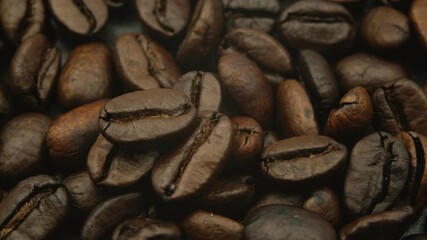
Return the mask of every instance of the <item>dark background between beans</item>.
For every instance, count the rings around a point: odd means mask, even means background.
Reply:
[[[427,176],[421,183],[420,169],[426,166],[422,153],[427,150],[427,139],[419,134],[427,130],[427,112],[416,117],[410,115],[391,123],[386,118],[390,111],[412,103],[394,91],[414,91],[413,96],[422,96],[421,89],[404,82],[385,81],[380,91],[376,87],[356,88],[347,82],[350,91],[341,90],[338,98],[317,92],[315,83],[304,78],[325,75],[330,78],[334,70],[336,80],[347,72],[335,69],[340,60],[358,53],[372,54],[376,57],[401,64],[406,72],[399,69],[391,74],[417,82],[427,93],[427,49],[418,39],[414,25],[410,22],[410,34],[401,46],[378,47],[379,41],[369,44],[359,29],[363,18],[373,7],[386,6],[394,8],[408,16],[412,2],[425,0],[379,0],[355,1],[330,0],[347,7],[357,27],[353,45],[349,50],[342,42],[331,48],[318,48],[331,67],[330,71],[324,69],[316,75],[318,68],[309,73],[310,59],[302,59],[317,53],[301,53],[291,47],[302,42],[283,42],[277,21],[285,10],[298,0],[257,1],[241,0],[242,5],[224,7],[224,24],[218,45],[208,57],[203,57],[203,63],[188,61],[188,52],[182,51],[177,61],[175,57],[184,38],[198,1],[218,4],[219,0],[189,0],[191,13],[183,32],[179,21],[170,32],[147,28],[148,19],[141,20],[136,3],[142,9],[149,0],[122,0],[123,7],[108,7],[109,15],[104,27],[97,33],[89,36],[78,35],[80,28],[66,29],[55,20],[48,2],[71,0],[39,0],[45,3],[45,28],[42,32],[51,44],[61,51],[61,70],[75,48],[88,43],[105,43],[110,49],[109,57],[113,59],[116,40],[125,33],[142,33],[173,55],[182,75],[193,71],[177,85],[167,86],[169,77],[176,75],[177,68],[162,76],[167,81],[151,82],[151,87],[162,86],[176,90],[152,90],[159,102],[146,100],[150,94],[139,97],[128,95],[136,87],[119,79],[125,74],[116,68],[117,62],[103,62],[103,49],[83,56],[90,63],[107,69],[102,81],[103,88],[93,100],[78,98],[85,88],[67,99],[57,95],[58,82],[50,86],[53,90],[48,103],[33,90],[18,81],[11,90],[6,83],[11,79],[9,66],[19,45],[21,35],[1,30],[0,73],[3,82],[0,96],[14,94],[13,104],[14,110],[0,109],[8,114],[0,116],[2,131],[0,135],[0,194],[4,200],[0,204],[0,239],[89,239],[248,239],[378,239],[391,240],[427,239],[427,195],[415,190],[427,190]],[[226,33],[247,22],[231,21],[231,17],[258,16],[266,19],[260,27],[285,46],[293,63],[285,63],[286,69],[270,69],[256,59],[251,63],[235,52],[245,53],[250,46],[243,47],[221,42]],[[339,119],[345,107],[350,108],[357,124],[328,124],[329,111],[334,111],[334,119]],[[188,94],[190,80],[198,77],[204,99],[184,98],[178,91]],[[124,121],[137,129],[150,128],[149,134],[136,136],[124,129],[105,131]],[[257,68],[237,85],[226,76],[247,68]],[[61,86],[79,87],[80,74],[72,70],[67,71],[69,81]],[[248,2],[273,3],[268,10],[241,9]],[[149,120],[159,108],[172,119],[160,123]],[[136,98],[144,100],[135,105],[133,117],[119,112]],[[257,88],[264,92],[267,81],[272,85],[272,99],[257,93]],[[16,211],[24,215],[24,220],[15,226],[11,219]],[[94,32],[103,24],[102,13],[93,17],[101,21],[90,28]],[[286,79],[295,79],[279,86],[276,76],[281,75]],[[334,139],[300,135],[326,133]],[[357,112],[360,105],[368,109],[370,105],[371,115]],[[28,211],[22,204],[29,199],[25,206],[37,207],[40,211]],[[0,0],[0,4],[11,5],[18,0]],[[418,104],[415,112],[427,109],[427,104]],[[303,166],[306,159],[319,162],[310,166]],[[282,117],[288,111],[302,118]],[[291,101],[277,100],[276,92],[284,98],[292,97]],[[218,68],[219,58],[227,54],[222,67]],[[142,122],[135,120],[136,115],[149,117]],[[404,131],[397,135],[386,133],[397,129]],[[15,165],[4,164],[12,156]],[[386,176],[384,182],[377,182],[377,176]],[[296,165],[302,174],[291,172]],[[33,124],[37,127],[37,131],[26,129]],[[98,131],[98,110],[102,122]],[[278,122],[285,122],[286,127],[274,125]],[[230,66],[234,61],[242,63],[236,67]],[[248,87],[248,81],[253,81],[255,88]],[[106,97],[115,100],[106,105]],[[256,96],[264,100],[251,102]],[[215,73],[204,76],[200,71]],[[221,99],[215,98],[217,93],[223,94]],[[266,75],[259,78],[259,69]],[[414,122],[424,121],[415,128]],[[277,44],[268,38],[270,46]],[[22,165],[19,173],[12,172]],[[148,66],[146,74],[153,74]],[[94,132],[103,133],[94,138]],[[35,112],[46,113],[50,118]],[[82,127],[76,128],[75,121]]]

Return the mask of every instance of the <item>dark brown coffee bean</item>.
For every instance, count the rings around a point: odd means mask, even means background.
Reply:
[[[193,105],[199,110],[219,111],[221,107],[222,101],[222,93],[221,86],[216,76],[212,73],[200,71],[193,71],[187,73],[180,78],[178,82],[174,85],[174,89],[179,90],[185,93],[190,98]]]
[[[3,183],[11,183],[16,182],[33,175],[43,172],[47,162],[46,156],[47,158],[46,136],[52,121],[49,116],[38,113],[28,113],[17,116],[5,124],[0,134],[0,178]]]
[[[376,132],[360,140],[353,148],[347,168],[344,185],[344,202],[348,213],[353,216],[360,216],[383,211],[388,209],[394,204],[404,188],[408,179],[409,171],[409,157],[404,145],[396,138],[385,132]]]
[[[189,0],[137,0],[136,5],[140,18],[147,28],[157,34],[167,37],[171,37],[176,35],[182,32],[187,26],[190,19],[190,4]]]
[[[173,222],[169,222],[161,220],[147,218],[142,216],[138,216],[138,217],[124,222],[116,227],[114,231],[112,236],[112,240],[121,240],[144,239],[150,239],[173,240],[178,240],[182,239],[181,231],[178,225]]]
[[[427,135],[427,97],[420,86],[416,83],[407,79],[402,79],[394,83],[383,86],[377,89],[373,95],[373,101],[381,129],[386,131],[394,135],[398,134],[401,131],[415,131],[421,133],[419,134]]]
[[[104,0],[48,0],[52,15],[54,16],[58,23],[71,33],[78,35],[91,35],[96,33],[100,31],[106,23],[108,18],[108,10],[107,5]]]
[[[275,0],[222,0],[224,7],[227,33],[231,31],[238,28],[247,28],[259,30],[265,32],[270,32],[273,30],[274,24],[280,9],[280,5],[279,1]]]
[[[38,175],[24,180],[17,184],[7,195],[2,201],[0,207],[0,239],[10,240],[15,239],[41,240],[46,239],[53,232],[57,229],[65,218],[69,207],[69,198],[66,188],[60,184],[57,180],[52,177],[45,175]]]
[[[386,60],[370,54],[359,53],[359,54],[350,55],[339,61],[336,67],[336,75],[342,91],[346,92],[357,86],[361,86],[366,88],[371,94],[376,88],[385,84],[392,83],[401,78],[405,78],[407,74],[403,66],[398,63],[392,62]]]
[[[318,189],[311,193],[309,197],[303,202],[302,208],[312,212],[316,213],[321,216],[335,226],[338,224],[341,219],[341,206],[340,200],[336,193],[330,188],[323,187]]]
[[[231,149],[232,138],[233,134],[231,120],[227,117],[219,113],[208,111],[200,111],[196,120],[196,128],[190,137],[183,143],[163,155],[156,161],[152,171],[152,183],[155,190],[164,200],[178,200],[188,198],[198,194],[212,183],[216,178],[222,169],[228,159]]]
[[[0,21],[6,35],[8,39],[17,43],[18,43],[34,34],[41,33],[44,27],[46,20],[45,6],[43,0],[4,0],[0,2]]]
[[[80,240],[98,240],[105,239],[110,237],[115,227],[127,219],[137,216],[144,208],[146,203],[141,193],[128,193],[128,194],[117,196],[106,200],[98,205],[90,214],[86,219],[81,230],[80,235]]]
[[[348,49],[352,46],[355,35],[354,21],[352,15],[340,4],[324,1],[303,0],[295,2],[283,11],[279,19],[279,32],[286,43],[295,48],[302,49],[312,49],[324,54],[338,54]]]
[[[249,240],[260,240],[262,239],[275,240],[290,239],[312,239],[333,240],[337,239],[334,229],[328,222],[316,214],[310,212],[300,208],[284,205],[270,205],[258,209],[253,213],[245,223],[244,234],[244,239]]]
[[[238,53],[230,53],[221,57],[218,64],[218,68],[222,83],[223,83],[230,94],[238,104],[243,113],[253,118],[263,127],[267,127],[271,124],[274,107],[274,103],[272,90],[270,84],[261,71],[255,64],[244,56]]]
[[[25,109],[39,109],[45,106],[53,90],[56,85],[56,81],[59,74],[61,61],[61,51],[57,48],[51,47],[46,37],[40,34],[36,34],[26,38],[15,52],[10,64],[8,74],[8,84],[18,100]]]
[[[380,6],[370,10],[363,19],[360,27],[361,36],[368,46],[374,50],[383,51],[383,52],[398,49],[409,39],[410,35],[409,18],[399,11],[390,7]]]
[[[304,203],[306,196],[307,192],[289,192],[289,191],[285,193],[277,192],[272,192],[268,193],[265,195],[256,203],[249,209],[246,215],[246,219],[247,218],[251,216],[259,209],[266,206],[273,205],[287,205],[291,206],[300,207],[301,208]]]
[[[229,218],[218,215],[204,211],[197,211],[186,218],[181,224],[182,227],[188,240],[196,240],[200,239],[209,240],[238,240],[242,239],[243,225]]]
[[[95,141],[99,133],[98,130],[98,119],[100,111],[107,101],[108,100],[100,100],[95,102],[81,106],[59,116],[52,124],[47,135],[47,145],[49,149],[49,155],[57,166],[66,171],[71,171],[82,168],[86,165],[86,158],[90,148]]]
[[[324,58],[318,53],[312,50],[303,50],[299,52],[298,59],[298,70],[300,78],[303,82],[311,96],[313,104],[317,114],[317,119],[323,123],[326,119],[331,109],[335,106],[339,99],[340,94],[338,84],[332,69],[326,59]]]
[[[261,127],[254,119],[247,117],[232,117],[231,120],[233,125],[234,135],[232,143],[231,160],[229,162],[230,166],[240,169],[252,164],[252,163],[256,163],[253,160],[260,155],[263,149],[264,142],[264,138],[263,131]]]
[[[261,170],[264,175],[270,179],[289,186],[297,186],[303,184],[315,184],[330,179],[344,169],[347,158],[347,150],[345,146],[325,136],[299,136],[282,140],[271,145],[264,150],[261,157],[262,161],[261,166]]]
[[[161,86],[168,88],[172,88],[174,84],[180,77],[180,72],[172,56],[162,47],[155,42],[141,34],[133,33],[125,33],[117,39],[113,50],[114,62],[118,73],[124,83],[131,91],[138,90],[143,90],[157,88]]]
[[[178,50],[176,57],[179,63],[187,68],[193,69],[205,62],[210,54],[218,45],[220,41],[223,24],[223,15],[222,4],[220,0],[199,0],[193,13],[193,16],[185,37]]]
[[[317,123],[315,118],[315,114],[309,98],[303,86],[297,80],[287,80],[279,85],[276,98],[277,100],[277,125],[283,136],[288,137],[304,135],[317,135],[319,131]]]
[[[427,4],[425,0],[413,0],[411,6],[409,13],[409,16],[412,23],[414,29],[418,36],[420,42],[426,51],[427,49],[427,17],[425,13],[427,9]]]
[[[264,149],[270,145],[280,140],[279,134],[275,133],[277,132],[269,131],[264,131],[264,144],[263,149]]]
[[[139,91],[122,95],[107,102],[100,112],[99,119],[99,129],[106,139],[114,143],[137,143],[150,142],[177,136],[187,130],[195,119],[197,110],[191,103],[189,98],[179,91],[171,89],[151,89],[144,91]]]
[[[64,180],[63,184],[68,190],[70,198],[70,202],[72,210],[72,214],[85,217],[100,203],[105,199],[105,195],[100,190],[92,181],[87,171],[80,171],[69,176]]]
[[[101,135],[100,135],[92,147],[88,155],[87,162],[87,169],[92,180],[99,186],[107,188],[126,188],[134,186],[141,182],[142,178],[146,176],[152,167],[159,154],[158,152],[153,150],[147,151],[123,149],[123,148],[117,145],[115,146],[107,140]]]
[[[328,136],[341,139],[348,138],[348,136],[355,135],[359,134],[365,130],[372,120],[373,112],[373,106],[369,94],[364,87],[355,87],[345,94],[339,103],[339,108],[332,110],[326,123],[323,133]]]
[[[397,239],[401,236],[414,213],[413,209],[409,206],[402,208],[376,213],[362,217],[350,223],[343,227],[340,231],[340,240],[354,240],[365,239],[363,240]]]
[[[110,51],[106,45],[98,43],[87,44],[81,45],[73,50],[63,68],[60,77],[58,87],[58,98],[62,106],[68,109],[72,108],[101,99],[109,97],[111,94],[113,81],[112,76],[112,66],[110,56]],[[69,0],[65,0],[64,2],[70,1]]]

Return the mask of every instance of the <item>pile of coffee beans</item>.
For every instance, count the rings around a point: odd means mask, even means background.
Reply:
[[[180,240],[427,240],[427,0],[0,0],[0,240]]]

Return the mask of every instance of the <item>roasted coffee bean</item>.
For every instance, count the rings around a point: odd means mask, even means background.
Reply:
[[[392,62],[378,57],[374,55],[360,53],[351,55],[339,61],[336,67],[336,75],[342,91],[346,92],[357,86],[361,86],[366,88],[371,94],[376,88],[385,84],[392,83],[407,76],[407,74],[403,66],[398,63]]]
[[[114,143],[139,143],[156,141],[173,137],[183,133],[190,127],[196,116],[197,112],[196,108],[192,105],[189,98],[179,91],[171,89],[149,89],[151,90],[133,92],[120,96],[109,101],[102,109],[99,116],[99,129],[106,139]]]
[[[285,193],[279,192],[272,192],[268,193],[265,195],[256,203],[249,209],[246,215],[246,219],[251,216],[259,209],[266,206],[273,205],[287,205],[301,208],[304,203],[306,196],[307,192],[289,192],[289,191]]]
[[[114,231],[112,236],[112,240],[120,240],[143,239],[150,239],[173,240],[180,240],[182,237],[181,231],[178,225],[174,223],[156,219],[145,218],[144,216],[139,216],[135,218],[124,222],[117,226]]]
[[[254,119],[247,117],[231,117],[234,133],[233,141],[232,142],[231,161],[229,161],[230,166],[240,169],[253,164],[255,159],[255,158],[259,156],[263,150],[264,138],[263,131],[261,127]]]
[[[106,45],[98,43],[83,44],[73,50],[63,68],[59,79],[58,92],[59,101],[63,107],[69,109],[104,98],[110,97],[112,89],[112,66],[110,56],[110,51]]]
[[[81,230],[80,235],[80,240],[98,240],[110,238],[114,228],[127,219],[137,216],[144,208],[147,203],[145,201],[141,193],[127,193],[129,194],[120,195],[106,200],[98,205],[90,214],[86,219]]]
[[[207,240],[238,240],[242,239],[243,225],[229,218],[218,215],[204,211],[197,211],[186,218],[181,224],[182,228],[186,235],[187,239],[192,240],[202,239]]]
[[[401,131],[409,131],[411,130],[427,136],[427,97],[420,86],[416,83],[407,79],[402,79],[391,84],[385,85],[377,89],[373,95],[373,101],[381,129],[386,131],[394,135],[398,134]]]
[[[41,33],[44,27],[46,20],[46,13],[44,2],[43,0],[4,0],[0,2],[0,22],[5,34],[9,40],[19,43],[29,37],[37,33]]]
[[[329,221],[332,225],[336,226],[339,222],[341,218],[341,211],[340,200],[336,193],[331,189],[326,187],[322,187],[311,193],[309,197],[305,200],[302,207],[307,210],[316,213],[321,216],[325,219]]]
[[[258,209],[253,213],[245,223],[244,232],[244,239],[249,240],[258,240],[265,239],[274,240],[289,239],[312,239],[333,240],[337,239],[334,229],[329,223],[318,215],[299,208],[285,205],[270,205]]]
[[[99,133],[98,130],[98,117],[100,111],[107,101],[108,100],[100,100],[95,102],[83,105],[59,116],[52,124],[47,135],[47,145],[49,149],[49,154],[55,165],[66,171],[72,171],[83,168],[86,163],[86,158],[90,148],[95,141]]]
[[[0,207],[0,239],[10,240],[15,239],[41,240],[46,239],[51,233],[55,231],[65,218],[68,212],[69,204],[69,198],[66,188],[58,182],[55,178],[45,175],[38,175],[24,180],[17,184],[7,195],[2,201]]]
[[[56,85],[56,81],[59,74],[61,61],[61,51],[57,48],[51,47],[46,37],[40,34],[36,34],[26,38],[15,52],[10,64],[8,74],[8,84],[11,90],[24,108],[29,109],[39,109],[45,106],[53,90]]]
[[[420,42],[426,51],[427,49],[427,17],[425,13],[427,9],[427,2],[424,0],[413,0],[411,6],[409,13],[409,16],[412,23],[414,29],[418,36]]]
[[[15,113],[15,108],[12,102],[12,99],[10,94],[9,93],[7,88],[1,83],[0,84],[0,126],[4,126],[2,125],[11,118]]]
[[[200,111],[196,120],[196,128],[190,137],[184,142],[167,153],[164,154],[156,161],[152,171],[152,183],[155,190],[164,200],[179,200],[191,197],[198,194],[212,183],[216,178],[226,163],[231,152],[233,132],[231,122],[229,118],[219,113],[208,111]]]
[[[190,20],[190,4],[189,0],[136,0],[136,6],[140,18],[147,28],[157,34],[167,37],[172,37],[182,32],[187,26]]]
[[[355,29],[353,17],[342,5],[336,3],[324,1],[303,0],[295,2],[283,11],[279,19],[279,32],[286,44],[298,49],[312,49],[324,54],[339,54],[347,50],[352,46],[355,35]]]
[[[102,0],[47,0],[52,14],[60,25],[70,32],[77,35],[91,35],[99,32],[103,28],[107,21],[108,17],[108,10],[106,2]]]
[[[323,133],[328,136],[341,139],[346,138],[359,134],[364,131],[371,122],[373,114],[373,106],[369,94],[364,87],[355,87],[345,94],[339,103],[339,108],[332,110],[326,123]]]
[[[264,145],[263,147],[264,149],[270,145],[280,140],[280,139],[279,135],[275,132],[271,131],[265,131],[264,134]]]
[[[409,155],[410,159],[409,174],[407,186],[402,196],[406,198],[411,205],[415,207],[415,210],[418,210],[424,207],[427,203],[427,167],[426,163],[427,157],[427,139],[426,137],[414,132],[402,132],[397,135],[398,139],[402,141],[405,145]]]
[[[107,140],[101,135],[100,135],[92,147],[88,155],[87,162],[87,169],[92,180],[99,186],[107,188],[127,188],[132,187],[141,182],[142,178],[146,176],[152,167],[159,154],[157,151],[151,150],[144,151],[124,149],[118,145],[115,146]]]
[[[329,113],[339,100],[339,90],[338,83],[332,69],[326,59],[325,59],[318,53],[312,50],[301,50],[298,55],[298,70],[300,78],[306,87],[312,98],[312,102],[317,114],[317,119],[323,123],[326,119]]]
[[[375,132],[360,140],[353,148],[347,168],[344,185],[344,202],[348,213],[352,216],[360,216],[383,211],[388,209],[394,204],[404,188],[408,179],[409,171],[409,157],[404,145],[396,138],[385,132]]]
[[[276,113],[278,130],[280,130],[283,136],[290,137],[304,135],[317,135],[319,131],[314,112],[313,107],[305,90],[299,82],[295,80],[287,80],[279,85],[276,98],[277,104],[277,108]]]
[[[362,217],[351,222],[345,226],[340,230],[340,240],[357,240],[361,239],[368,240],[376,240],[399,239],[399,236],[401,236],[414,213],[413,209],[409,206],[407,206],[402,208],[376,213]]]
[[[205,62],[211,53],[218,45],[220,41],[223,24],[223,15],[222,4],[220,0],[201,0],[197,2],[195,10],[194,10],[192,19],[186,34],[185,38],[179,47],[176,57],[179,63],[189,69],[193,69]]]
[[[363,18],[360,29],[361,35],[367,45],[374,50],[380,51],[384,52],[400,48],[410,37],[409,18],[399,11],[390,7],[380,6],[370,10],[364,18]]]
[[[254,0],[256,1],[248,0],[222,0],[224,8],[225,14],[226,26],[227,32],[231,31],[238,28],[247,28],[259,30],[265,32],[270,32],[273,30],[274,24],[279,12],[280,8],[279,1],[275,0]]]
[[[141,34],[133,33],[125,33],[117,39],[113,50],[114,62],[118,72],[123,82],[131,91],[158,88],[162,86],[170,89],[180,77],[180,72],[172,56],[162,47],[155,42]]]
[[[222,83],[223,83],[230,94],[238,104],[243,113],[253,118],[263,127],[267,127],[271,125],[274,108],[274,103],[272,89],[268,81],[262,72],[254,63],[244,56],[238,53],[230,53],[221,57],[218,64],[218,68]]]
[[[92,181],[87,171],[81,171],[73,174],[69,176],[64,180],[63,185],[67,188],[69,193],[72,212],[74,214],[85,217],[87,215],[100,203],[104,200],[106,196],[101,191]]]
[[[184,74],[174,86],[174,89],[179,90],[185,93],[190,98],[193,105],[199,110],[219,111],[221,107],[222,101],[222,93],[221,86],[216,76],[212,73],[200,71],[192,71]]]
[[[3,183],[14,183],[36,174],[42,173],[47,163],[47,158],[46,136],[52,121],[49,116],[38,113],[28,113],[17,116],[5,124],[0,134],[0,178]]]
[[[347,148],[343,145],[325,136],[300,136],[282,140],[271,145],[264,150],[261,157],[261,172],[268,178],[289,186],[298,186],[302,184],[316,184],[332,178],[338,174],[344,169],[347,159]]]
[[[225,36],[219,48],[219,54],[222,55],[234,52],[238,52],[246,56],[257,64],[262,69],[273,74],[281,74],[287,76],[292,75],[294,71],[291,56],[287,49],[271,36],[261,31],[252,29],[236,29]],[[263,3],[266,1],[258,1]]]

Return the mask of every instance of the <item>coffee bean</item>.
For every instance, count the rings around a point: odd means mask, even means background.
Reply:
[[[86,163],[86,158],[91,146],[95,141],[99,133],[98,130],[98,117],[100,111],[107,101],[108,100],[100,100],[95,102],[83,105],[59,116],[52,124],[47,135],[46,139],[49,150],[49,155],[52,159],[54,164],[64,170],[68,171],[72,171],[83,168]]]
[[[347,168],[344,185],[344,202],[348,213],[352,216],[360,216],[383,211],[388,209],[394,204],[404,188],[408,179],[409,171],[409,157],[404,145],[399,140],[387,133],[383,132],[375,132],[360,140],[353,148]]]
[[[57,48],[51,47],[46,37],[40,34],[36,34],[26,38],[15,52],[10,64],[8,74],[8,84],[11,90],[15,95],[20,104],[26,109],[40,109],[45,107],[53,90],[56,85],[56,81],[59,74],[61,61],[61,51]]]
[[[355,240],[362,239],[367,240],[390,239],[399,239],[399,236],[401,236],[405,228],[411,219],[414,213],[413,209],[408,206],[402,208],[376,213],[362,217],[350,223],[343,227],[340,231],[340,240]]]
[[[189,98],[179,91],[171,89],[153,89],[149,90],[133,92],[120,96],[109,101],[102,109],[99,116],[99,129],[106,139],[114,143],[136,143],[151,142],[174,137],[186,131],[190,127],[196,116],[196,109],[191,103]]]
[[[131,33],[125,33],[117,39],[113,50],[114,62],[118,73],[123,82],[131,91],[158,88],[162,86],[167,88],[171,88],[180,76],[180,72],[172,56],[162,47],[155,42],[141,34]]]
[[[199,110],[219,111],[223,100],[221,86],[216,76],[212,73],[200,71],[192,71],[184,74],[174,86],[174,89],[179,90],[185,93],[191,100],[192,104]]]
[[[325,187],[321,187],[312,193],[303,203],[302,208],[312,212],[316,213],[321,216],[335,226],[340,222],[341,218],[341,211],[340,200],[337,194],[330,188]]]
[[[127,219],[137,216],[143,209],[147,203],[145,203],[142,194],[134,192],[121,195],[108,199],[98,205],[90,214],[86,219],[81,230],[80,235],[80,240],[97,240],[109,238],[115,227]]]
[[[180,228],[175,223],[154,219],[146,218],[142,216],[138,216],[138,217],[124,222],[117,226],[112,235],[112,240],[120,240],[143,239],[151,239],[174,240],[178,240],[182,239],[181,232]]]
[[[223,15],[222,4],[220,0],[199,0],[193,13],[193,17],[190,24],[185,37],[179,48],[176,57],[179,63],[189,69],[193,69],[205,62],[212,51],[216,48],[220,41],[223,24]]]
[[[233,220],[219,215],[215,215],[211,213],[204,211],[197,211],[186,218],[181,224],[184,232],[187,237],[187,239],[192,240],[202,239],[209,240],[238,240],[242,239],[243,226],[239,223]]]
[[[263,239],[276,240],[284,239],[284,235],[288,239],[312,239],[333,240],[337,239],[334,229],[329,223],[318,215],[299,208],[285,205],[270,205],[257,209],[249,218],[245,223],[244,234],[244,239],[249,240],[259,240]]]
[[[408,131],[412,130],[424,135],[427,135],[427,96],[418,84],[408,79],[402,79],[391,84],[385,85],[377,89],[373,95],[373,101],[381,129],[386,131],[394,135],[398,134],[401,131]]]
[[[110,51],[106,45],[98,43],[83,44],[73,50],[63,68],[60,77],[58,87],[58,95],[59,101],[63,107],[69,109],[104,98],[110,97],[112,88],[112,66],[110,58]]]
[[[370,54],[358,53],[360,54],[354,54],[344,58],[337,63],[336,68],[336,75],[342,91],[346,92],[357,86],[361,86],[366,88],[371,94],[376,88],[385,84],[392,83],[401,78],[405,78],[407,74],[403,66],[398,63],[392,62]]]
[[[19,43],[29,37],[35,34],[41,33],[45,25],[46,19],[45,6],[43,0],[30,0],[32,1],[24,0],[5,0],[0,2],[0,22],[5,34],[9,40]]]
[[[280,9],[279,1],[275,0],[254,0],[256,1],[248,0],[222,0],[224,8],[225,14],[226,26],[227,32],[231,31],[238,28],[247,28],[259,30],[265,32],[270,32],[273,30],[274,24]]]
[[[67,191],[57,180],[52,177],[45,175],[38,175],[26,179],[17,184],[7,195],[2,201],[0,207],[0,239],[24,239],[41,240],[46,239],[51,233],[55,231],[65,218],[69,207],[69,199]]]
[[[272,90],[270,84],[261,71],[255,64],[244,56],[238,53],[230,53],[221,57],[218,64],[218,69],[221,80],[230,94],[238,104],[243,113],[253,118],[263,127],[267,127],[271,124],[274,107],[274,103]]]
[[[268,193],[265,195],[256,203],[249,209],[246,215],[246,219],[252,216],[259,209],[266,206],[273,205],[287,205],[301,208],[304,203],[306,196],[307,193],[302,191],[300,192],[293,192],[287,191],[286,193],[276,192],[272,192]]]
[[[317,114],[317,119],[323,123],[325,121],[331,110],[337,103],[340,96],[338,84],[332,69],[326,59],[325,59],[318,53],[312,50],[303,50],[299,52],[298,59],[298,70],[300,78],[308,90],[312,98],[312,102]]]
[[[286,186],[299,186],[305,184],[318,184],[323,181],[330,179],[340,173],[344,168],[347,158],[347,150],[345,146],[325,136],[299,136],[282,140],[271,145],[264,150],[261,157],[261,170],[264,175],[270,179],[281,183]]]
[[[141,151],[124,149],[117,145],[115,146],[107,140],[101,135],[100,135],[92,147],[88,155],[87,162],[87,169],[92,180],[99,186],[107,188],[127,188],[132,187],[141,182],[142,178],[146,176],[151,169],[158,156],[158,152],[153,150],[145,151]]]
[[[286,44],[298,49],[312,49],[324,54],[339,54],[347,50],[352,46],[355,35],[354,21],[352,15],[340,4],[324,1],[303,0],[295,2],[283,11],[279,19],[279,32]]]
[[[369,94],[364,87],[355,87],[345,94],[339,103],[339,108],[332,110],[326,123],[324,130],[324,134],[331,137],[343,139],[352,136],[359,134],[365,130],[372,120],[373,112],[373,106]]]
[[[409,39],[410,35],[409,19],[401,12],[390,7],[381,6],[371,9],[363,18],[360,29],[361,35],[363,39],[370,48],[383,52],[398,49]]]
[[[175,36],[183,31],[187,26],[190,20],[190,4],[189,0],[137,0],[136,5],[140,18],[147,28],[152,31],[156,34],[167,37],[171,37]]]
[[[276,98],[277,104],[276,116],[277,120],[276,126],[277,125],[283,136],[288,137],[304,135],[317,135],[319,131],[317,123],[315,118],[315,114],[309,98],[303,86],[297,80],[287,80],[279,85]]]
[[[107,21],[108,17],[108,10],[107,5],[104,0],[57,0],[47,0],[52,14],[60,25],[70,32],[77,35],[90,35],[94,34],[98,32],[103,28]]]
[[[424,0],[413,0],[409,12],[409,16],[412,23],[414,29],[418,36],[420,42],[423,47],[427,50],[427,23],[426,25],[427,20],[426,17],[425,12],[427,8],[427,2]]]
[[[269,131],[264,131],[264,145],[263,147],[264,149],[270,145],[280,140],[279,134],[275,133],[277,132]]]
[[[155,190],[164,200],[179,200],[191,197],[198,194],[212,183],[216,178],[225,164],[231,151],[232,136],[233,136],[231,120],[227,117],[219,113],[208,111],[200,111],[196,120],[196,127],[191,136],[178,146],[170,151],[164,154],[156,161],[152,171],[152,183]]]
[[[47,162],[46,155],[47,157],[46,136],[52,121],[48,115],[37,113],[27,113],[18,116],[12,119],[6,124],[4,126],[0,134],[0,178],[3,183],[15,183],[26,178],[43,172]]]

